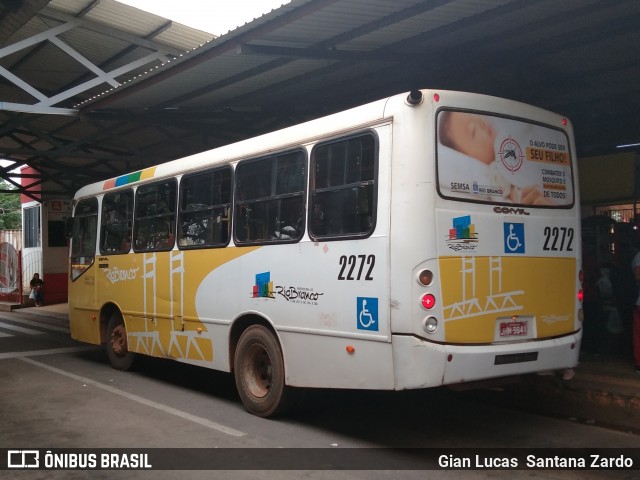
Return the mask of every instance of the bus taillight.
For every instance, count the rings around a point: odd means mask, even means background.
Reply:
[[[435,296],[432,294],[426,293],[428,294],[423,295],[421,299],[422,306],[427,310],[428,310],[432,309],[435,305],[436,299],[435,301]]]
[[[433,273],[429,270],[423,270],[419,273],[418,277],[418,281],[421,285],[426,286],[432,285],[431,284],[433,280]]]
[[[582,303],[584,298],[584,293],[582,288],[578,289],[577,297],[579,302]],[[579,272],[578,278],[581,285],[582,286],[584,283],[584,271],[581,269]]]

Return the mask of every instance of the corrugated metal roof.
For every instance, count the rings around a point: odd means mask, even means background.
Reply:
[[[163,59],[158,59],[117,78],[125,80],[204,44],[214,38],[212,34],[192,29],[150,13],[144,12],[112,0],[93,1],[89,0],[53,0],[8,38],[4,45],[11,45],[39,36],[44,36],[55,28],[77,21],[77,25],[58,34],[55,38],[95,65],[113,70],[157,51],[163,54]],[[1,59],[0,64],[34,88],[47,92],[61,90],[66,85],[72,84],[87,72],[87,68],[81,64],[49,39],[43,37],[43,41]],[[14,89],[15,97],[2,91],[2,101],[15,101],[14,98],[21,98],[23,93]],[[96,87],[92,93],[104,91],[107,86]]]
[[[43,183],[65,195],[97,175],[113,174],[117,169],[126,168],[128,162],[113,157],[125,150],[109,139],[112,133],[106,134],[99,125],[81,121],[78,116],[43,115],[48,110],[72,115],[75,103],[103,92],[138,75],[162,65],[212,40],[214,35],[191,28],[153,14],[110,0],[63,0],[41,1],[31,0],[27,2],[3,2],[0,8],[0,46],[0,126],[0,156],[34,167],[43,177],[34,184]],[[136,129],[137,137],[146,141],[159,134],[155,129]],[[69,146],[90,143],[75,151]]]
[[[154,41],[186,52],[211,40],[214,35],[172,21],[157,15],[111,0],[102,0],[98,2],[91,0],[53,0],[48,4],[49,8],[75,16],[84,11],[88,6],[93,5],[81,18],[144,38],[147,38],[152,35]],[[170,25],[159,34],[153,33],[168,25]]]

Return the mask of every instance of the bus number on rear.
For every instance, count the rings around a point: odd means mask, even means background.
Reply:
[[[373,276],[372,274],[375,264],[375,255],[349,255],[351,256],[342,255],[339,260],[340,270],[338,276],[338,280],[373,280]]]
[[[548,251],[573,251],[574,229],[565,227],[552,227],[546,226],[544,229],[545,242],[544,243],[543,250]]]

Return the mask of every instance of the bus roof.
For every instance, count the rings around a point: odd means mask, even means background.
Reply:
[[[147,181],[204,169],[211,166],[235,162],[258,155],[263,155],[293,147],[304,145],[322,138],[327,138],[338,135],[342,132],[375,124],[384,119],[385,106],[390,97],[279,130],[174,160],[127,174],[84,186],[76,192],[75,199],[101,194],[112,189],[136,184]]]

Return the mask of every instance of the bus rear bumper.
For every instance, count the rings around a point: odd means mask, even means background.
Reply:
[[[561,337],[524,343],[513,343],[482,345],[445,345],[428,342],[415,337],[405,336],[393,336],[396,389],[406,389],[472,382],[480,380],[575,367],[578,363],[580,337],[579,333]]]

